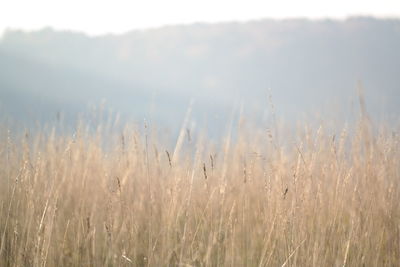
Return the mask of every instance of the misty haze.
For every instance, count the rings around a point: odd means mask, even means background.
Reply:
[[[125,34],[89,37],[82,33],[54,31],[50,28],[32,32],[6,31],[0,42],[0,108],[3,114],[22,121],[47,121],[54,118],[59,111],[72,119],[82,112],[87,112],[90,105],[98,106],[104,102],[106,107],[128,119],[137,121],[152,120],[175,129],[179,128],[190,102],[193,101],[193,120],[214,127],[221,124],[234,110],[242,108],[255,116],[266,113],[270,96],[278,114],[290,121],[298,120],[307,115],[327,115],[346,121],[358,115],[357,87],[362,86],[368,109],[377,119],[396,119],[400,109],[400,20],[390,19],[352,18],[344,21],[326,20],[264,20],[242,23],[196,24],[184,26],[171,26],[148,30],[134,31]]]
[[[125,21],[145,23],[151,14],[155,24],[159,16],[175,17],[174,9],[184,4],[176,0],[146,4],[151,12],[140,15],[140,2],[118,1],[107,6],[105,1],[87,4],[71,0],[67,2],[40,0],[44,7],[39,13],[36,0],[32,3],[8,2],[15,12],[0,10],[0,23],[25,23],[22,28],[7,29],[0,38],[0,267],[104,266],[167,267],[364,266],[400,266],[400,18],[357,16],[344,19],[311,19],[325,10],[339,11],[352,2],[360,14],[371,8],[371,2],[341,1],[322,8],[309,9],[305,2],[319,4],[313,0],[302,1],[284,9],[308,11],[308,19],[267,19],[212,23],[218,4],[205,1],[177,17],[183,19],[206,10],[208,22],[170,25],[118,33],[116,25],[112,34],[92,35],[87,31],[60,30],[58,26],[66,17],[69,29],[101,25],[92,29],[104,32],[108,23]],[[237,3],[227,4],[222,0],[220,17],[230,10],[240,10]],[[48,20],[54,27],[38,29],[37,25]],[[255,7],[246,1],[242,15]],[[382,15],[382,9],[371,15]]]

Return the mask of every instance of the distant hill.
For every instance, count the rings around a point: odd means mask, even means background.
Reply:
[[[400,19],[351,18],[344,21],[324,20],[315,21],[303,20],[264,20],[241,23],[197,24],[182,26],[171,26],[143,31],[133,31],[125,34],[91,37],[75,32],[60,32],[49,29],[34,32],[12,31],[6,32],[0,42],[0,110],[21,120],[46,120],[60,111],[72,116],[85,110],[89,103],[99,103],[104,98],[108,106],[128,117],[140,120],[147,117],[174,127],[179,126],[191,99],[194,99],[193,116],[197,121],[206,121],[211,126],[225,122],[232,109],[242,106],[245,111],[262,113],[268,103],[268,95],[271,94],[277,112],[290,120],[299,118],[303,113],[328,112],[336,111],[338,116],[347,119],[355,105],[357,81],[362,81],[369,111],[378,118],[383,117],[397,118],[400,113]]]

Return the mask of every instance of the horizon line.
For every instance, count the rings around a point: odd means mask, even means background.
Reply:
[[[230,24],[238,23],[239,24],[243,24],[266,21],[284,22],[285,21],[302,21],[319,22],[326,21],[343,22],[355,19],[361,19],[390,20],[400,20],[400,15],[382,15],[360,14],[353,14],[355,15],[339,16],[323,16],[319,17],[301,16],[273,17],[264,17],[248,19],[237,19],[214,21],[195,21],[178,23],[168,23],[153,25],[136,27],[132,26],[130,30],[98,31],[96,33],[87,30],[81,29],[60,27],[52,25],[46,25],[39,27],[30,28],[28,27],[0,26],[0,41],[7,32],[16,32],[33,33],[48,30],[56,32],[66,32],[83,34],[90,37],[99,37],[113,35],[124,35],[133,32],[139,32],[157,30],[172,27],[180,27],[196,25],[205,25],[209,26],[213,25]]]

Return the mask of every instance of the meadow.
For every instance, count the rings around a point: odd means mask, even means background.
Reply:
[[[400,137],[396,127],[375,124],[362,117],[356,124],[332,131],[322,123],[319,127],[301,125],[290,133],[280,130],[279,125],[268,126],[252,125],[243,119],[217,143],[209,140],[203,133],[192,133],[183,126],[175,144],[171,147],[164,143],[162,134],[145,125],[127,126],[120,131],[114,131],[112,126],[104,124],[90,132],[82,122],[74,134],[59,134],[55,131],[41,131],[16,135],[3,127],[0,132],[0,266],[240,266],[400,266]]]

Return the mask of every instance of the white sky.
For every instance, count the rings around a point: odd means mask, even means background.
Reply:
[[[372,15],[378,17],[400,17],[400,0],[266,0],[164,0],[115,0],[111,1],[99,0],[62,0],[0,0],[0,34],[7,28],[15,29],[19,28],[27,30],[38,29],[48,26],[58,29],[66,29],[82,31],[94,35],[108,33],[119,33],[134,29],[157,27],[164,25],[198,22],[213,22],[237,20],[241,21],[264,18],[284,18],[297,17],[320,18],[326,17],[335,18],[342,18],[355,15]]]

